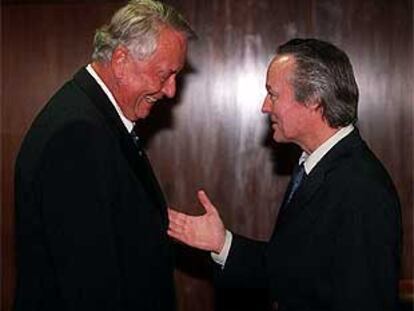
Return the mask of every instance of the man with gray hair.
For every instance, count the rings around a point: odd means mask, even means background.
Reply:
[[[300,146],[303,152],[295,169],[280,208],[274,232],[268,242],[251,240],[226,230],[217,210],[203,191],[198,194],[200,202],[207,211],[203,216],[190,216],[173,210],[169,210],[170,220],[169,235],[191,246],[210,251],[216,264],[219,283],[227,287],[261,288],[268,290],[271,300],[278,303],[278,311],[337,311],[341,310],[378,311],[397,310],[399,266],[401,243],[401,218],[399,201],[396,190],[387,172],[362,139],[355,124],[357,119],[358,89],[351,64],[346,54],[330,43],[314,39],[294,39],[280,46],[268,69],[266,85],[267,93],[261,110],[270,116],[273,132],[273,139],[278,142],[291,142]]]
[[[166,203],[150,164],[134,130],[135,122],[148,116],[155,102],[165,97],[172,98],[176,91],[176,76],[184,66],[188,39],[194,34],[184,18],[172,8],[159,2],[150,0],[133,0],[116,12],[111,21],[96,32],[92,62],[82,69],[55,94],[34,121],[23,142],[17,159],[15,183],[17,255],[18,276],[14,311],[33,310],[51,311],[132,310],[136,311],[175,310],[175,300],[171,246],[167,234],[168,221]]]

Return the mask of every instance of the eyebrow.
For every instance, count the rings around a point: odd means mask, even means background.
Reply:
[[[178,70],[161,70],[157,73],[160,75],[165,76],[170,76],[174,74],[177,74]]]

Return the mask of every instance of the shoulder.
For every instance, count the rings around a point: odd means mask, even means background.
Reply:
[[[354,138],[352,143],[344,144],[339,152],[334,151],[330,158],[324,165],[326,172],[326,176],[333,182],[347,183],[350,186],[363,188],[374,185],[387,185],[392,182],[390,177],[386,169],[380,161],[363,140],[359,137]]]
[[[37,116],[32,127],[40,126],[46,123],[49,128],[54,129],[54,126],[58,126],[63,123],[68,122],[77,121],[81,119],[91,122],[97,121],[100,117],[99,111],[93,103],[91,98],[77,85],[75,81],[71,80],[62,86],[50,99]]]
[[[325,177],[325,188],[328,193],[332,193],[346,205],[351,206],[363,205],[367,208],[377,206],[394,206],[398,205],[398,195],[392,180],[386,169],[379,160],[363,141],[351,147],[326,166]]]
[[[108,158],[117,150],[117,140],[105,122],[100,118],[92,113],[78,113],[74,112],[72,107],[67,109],[59,109],[55,107],[47,108],[35,121],[23,141],[16,162],[16,171],[31,177],[42,167],[48,163],[59,161],[66,163],[78,161],[79,163],[86,162],[88,158],[97,162],[98,160]]]

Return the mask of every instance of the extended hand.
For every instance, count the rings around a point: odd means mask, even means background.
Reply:
[[[204,191],[198,191],[197,195],[200,202],[206,210],[206,213],[200,216],[192,216],[169,209],[168,211],[170,224],[168,230],[168,234],[172,237],[190,246],[204,250],[220,253],[225,241],[225,229],[222,221],[216,209],[212,204]]]

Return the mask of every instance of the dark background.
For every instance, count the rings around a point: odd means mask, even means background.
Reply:
[[[405,235],[401,279],[413,280],[413,215],[414,205],[413,182],[413,119],[413,0],[167,0],[187,16],[200,38],[190,44],[188,67],[180,81],[181,88],[176,99],[159,104],[142,126],[151,160],[171,206],[186,212],[196,214],[203,213],[195,198],[196,189],[204,188],[218,207],[227,227],[235,232],[259,239],[267,239],[273,227],[278,207],[290,176],[292,163],[296,160],[297,150],[290,145],[274,145],[269,136],[269,124],[260,111],[265,92],[265,70],[277,46],[292,37],[315,37],[331,41],[347,51],[353,64],[361,92],[358,125],[365,139],[390,172],[398,189],[402,204]],[[23,136],[37,113],[53,93],[81,66],[88,63],[94,30],[108,19],[124,1],[3,1],[1,8],[1,141],[1,260],[2,310],[8,311],[12,302],[15,278],[13,236],[13,171],[15,157]],[[227,292],[214,290],[211,280],[208,254],[181,247],[177,252],[178,268],[176,272],[179,311],[246,310],[265,310],[263,299],[237,291]]]

